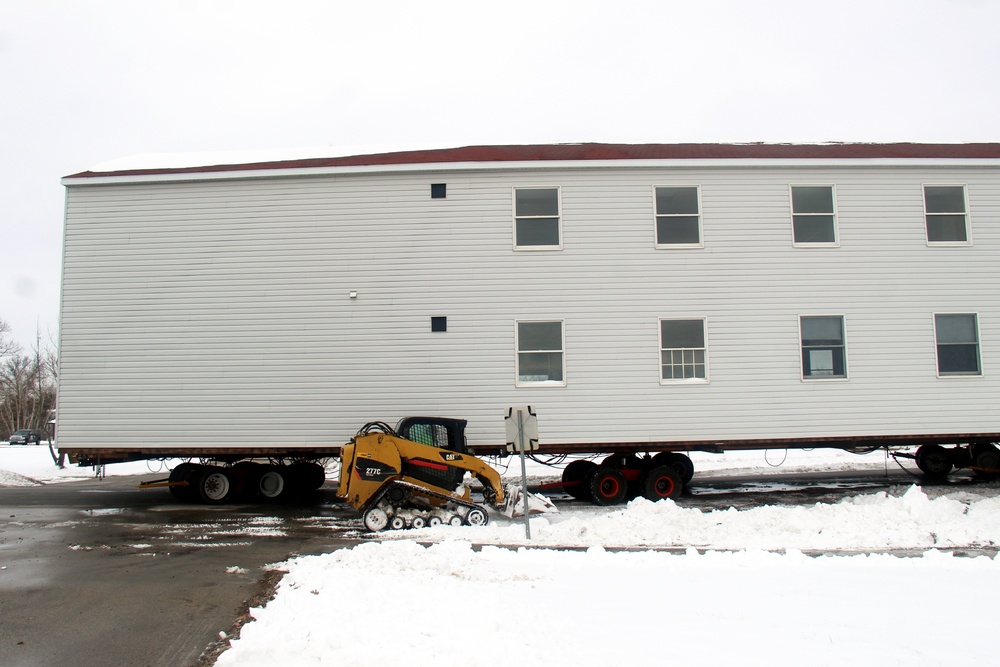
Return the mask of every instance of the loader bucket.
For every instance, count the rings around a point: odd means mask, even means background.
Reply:
[[[501,514],[509,518],[524,517],[524,498],[527,496],[529,514],[558,512],[558,510],[549,499],[542,495],[525,492],[519,484],[508,484],[504,490],[504,500],[499,510]]]

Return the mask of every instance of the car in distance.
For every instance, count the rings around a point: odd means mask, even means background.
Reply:
[[[39,433],[29,429],[18,429],[15,433],[11,434],[8,440],[9,444],[14,445],[40,444],[41,436]]]

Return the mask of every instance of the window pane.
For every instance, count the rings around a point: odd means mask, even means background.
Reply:
[[[975,314],[957,314],[953,315],[935,315],[937,343],[977,343],[976,318]]]
[[[967,241],[966,225],[966,219],[964,215],[928,215],[926,219],[927,221],[927,233],[928,241],[951,242],[963,242]]]
[[[661,325],[661,344],[663,348],[704,348],[704,322],[700,320],[662,320]]]
[[[800,216],[796,215],[793,220],[794,239],[796,243],[832,243],[836,241],[833,216],[821,215]]]
[[[810,213],[819,213],[834,214],[832,186],[794,186],[792,190],[792,197],[793,213],[797,214]]]
[[[554,188],[544,189],[516,189],[516,216],[558,216],[558,190]]]
[[[843,323],[841,317],[801,317],[801,324],[803,345],[838,344],[843,343]]]
[[[683,214],[698,215],[698,193],[696,187],[663,187],[656,189],[656,211],[657,215],[676,214]]]
[[[528,219],[517,219],[516,224],[516,246],[559,246],[559,218],[530,218]]]
[[[964,186],[924,186],[926,213],[965,213]]]
[[[698,217],[681,216],[683,217],[657,217],[657,244],[700,244],[700,238]]]
[[[556,351],[562,350],[562,322],[518,322],[518,352],[537,350]]]
[[[562,352],[540,353],[535,353],[519,353],[518,358],[518,366],[519,380],[526,382],[563,381],[562,368]]]
[[[938,361],[940,374],[979,374],[978,346],[974,344],[962,345],[950,345],[938,345]]]
[[[846,377],[845,350],[841,345],[834,347],[821,347],[803,348],[803,377],[836,377],[841,378]]]
[[[808,352],[809,370],[808,375],[823,375],[832,376],[834,373],[834,354],[832,349],[813,349]]]

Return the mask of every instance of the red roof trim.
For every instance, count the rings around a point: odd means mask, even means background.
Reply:
[[[902,143],[882,144],[864,143],[800,144],[612,144],[585,143],[576,144],[470,146],[458,148],[423,150],[327,158],[317,158],[176,168],[160,168],[99,172],[85,171],[67,177],[75,178],[268,170],[457,163],[620,160],[673,160],[812,159],[1000,159],[1000,143],[932,144]]]

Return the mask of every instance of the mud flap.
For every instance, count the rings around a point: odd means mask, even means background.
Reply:
[[[524,492],[521,486],[517,484],[508,484],[504,490],[504,501],[499,509],[500,513],[509,518],[522,517],[524,513]],[[559,511],[548,498],[539,494],[527,493],[528,507],[529,514],[557,512]]]

